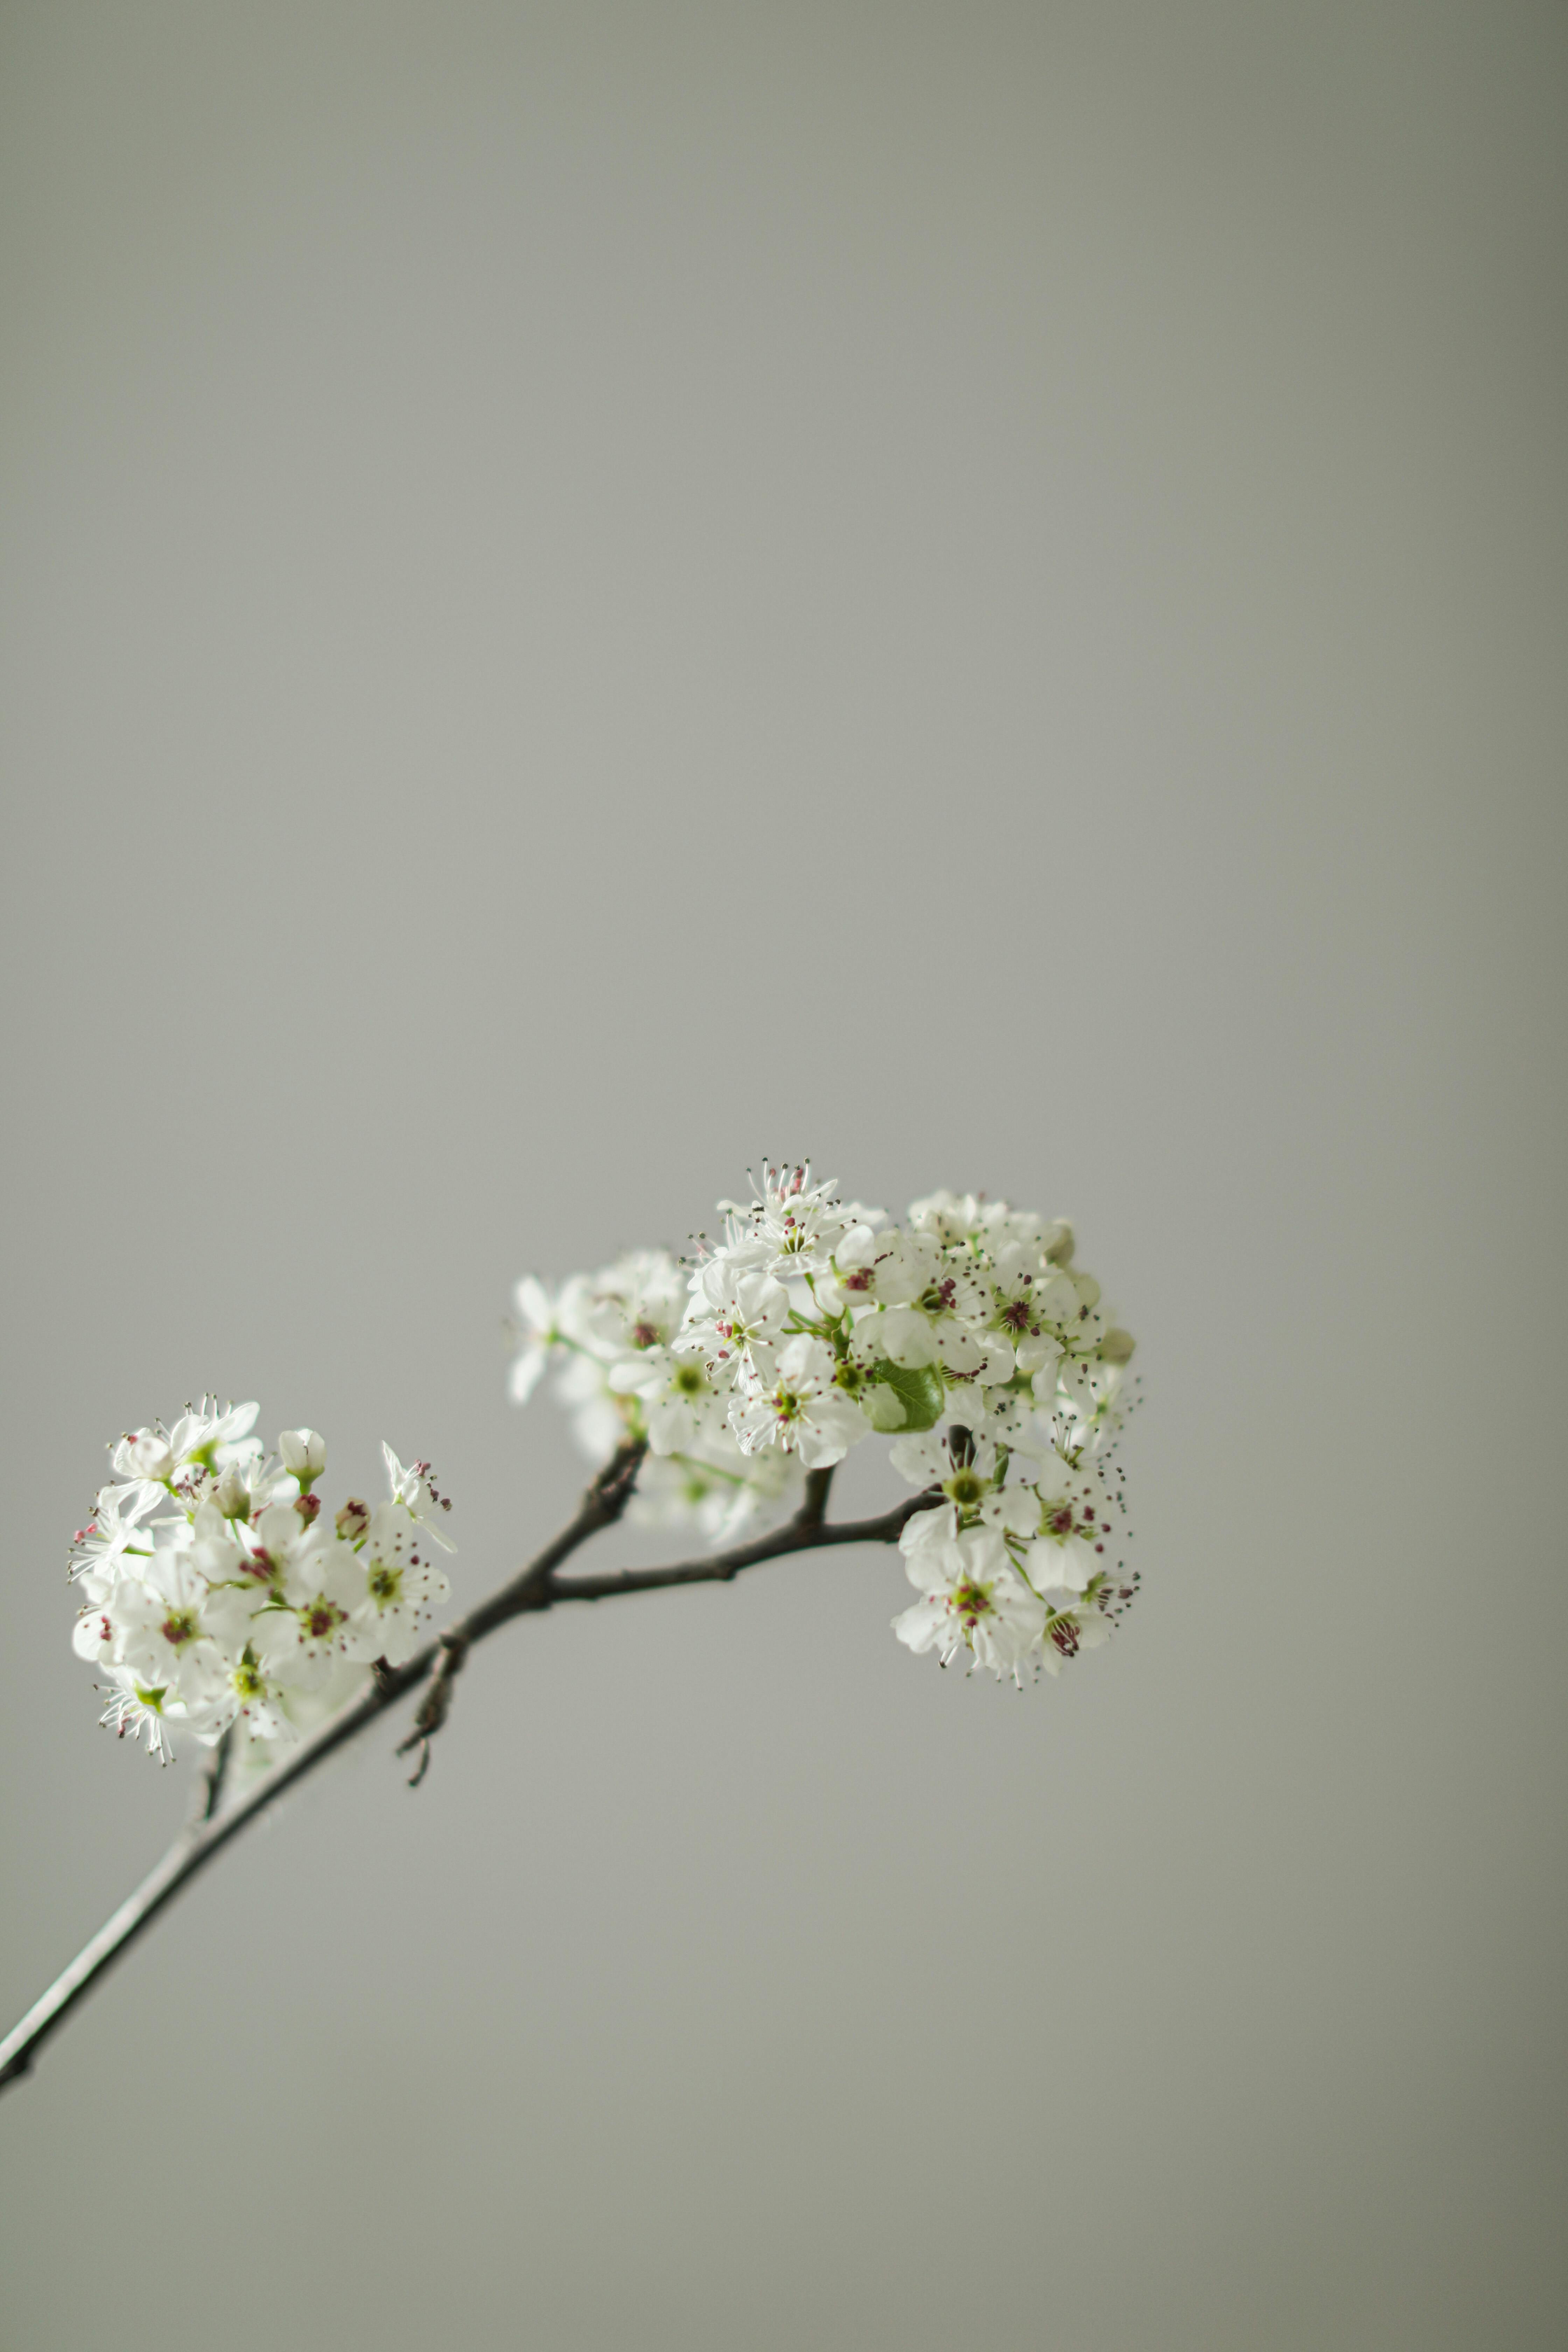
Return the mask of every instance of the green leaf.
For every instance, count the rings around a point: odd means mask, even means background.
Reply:
[[[907,1427],[907,1412],[903,1400],[889,1388],[873,1380],[863,1390],[858,1399],[863,1412],[874,1429],[881,1433],[894,1433]]]
[[[903,1408],[902,1418],[885,1424],[874,1410],[871,1414],[875,1427],[889,1426],[910,1433],[928,1430],[940,1419],[944,1409],[945,1391],[940,1370],[934,1366],[903,1368],[883,1360],[876,1365],[876,1383],[892,1391]]]

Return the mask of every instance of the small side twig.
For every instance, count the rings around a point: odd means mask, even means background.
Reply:
[[[437,1663],[409,1735],[397,1745],[396,1754],[405,1755],[418,1748],[419,1760],[406,1785],[417,1789],[427,1772],[431,1756],[431,1739],[447,1720],[451,1703],[453,1682],[465,1662],[470,1644],[459,1626],[439,1636]]]
[[[834,1475],[834,1465],[807,1472],[802,1502],[795,1517],[794,1524],[802,1529],[821,1525],[824,1519],[829,1493]]]
[[[435,1670],[408,1736],[398,1746],[399,1756],[419,1750],[419,1760],[407,1786],[417,1789],[429,1769],[432,1738],[445,1725],[451,1708],[456,1677],[460,1673],[472,1643],[514,1614],[539,1605],[558,1565],[593,1534],[618,1521],[632,1493],[646,1448],[639,1441],[623,1445],[587,1487],[576,1516],[559,1538],[507,1587],[437,1638]]]

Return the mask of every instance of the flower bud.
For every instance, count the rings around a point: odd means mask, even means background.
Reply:
[[[114,1448],[111,1458],[113,1468],[122,1476],[165,1483],[172,1477],[175,1459],[167,1441],[155,1430],[145,1428],[136,1433],[126,1434]]]
[[[356,1541],[367,1532],[371,1519],[370,1507],[362,1499],[350,1497],[337,1512],[335,1523],[338,1534],[342,1539],[352,1542]]]
[[[242,1473],[237,1465],[230,1465],[221,1473],[214,1490],[213,1498],[223,1516],[230,1520],[249,1518],[251,1498]]]
[[[1133,1355],[1136,1344],[1132,1335],[1121,1327],[1113,1327],[1107,1330],[1100,1345],[1099,1353],[1102,1361],[1119,1365],[1127,1363]]]
[[[321,1506],[320,1496],[303,1491],[294,1502],[293,1508],[303,1523],[309,1527],[319,1515]]]
[[[1044,1256],[1048,1263],[1061,1266],[1070,1264],[1075,1246],[1075,1235],[1070,1221],[1058,1220],[1047,1227],[1041,1237]]]
[[[319,1433],[308,1428],[282,1432],[279,1441],[279,1451],[284,1468],[305,1484],[312,1482],[323,1473],[326,1465],[326,1443]]]

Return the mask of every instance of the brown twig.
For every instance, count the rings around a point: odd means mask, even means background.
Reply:
[[[431,1738],[444,1725],[449,1713],[454,1681],[467,1657],[469,1642],[459,1628],[440,1636],[436,1668],[417,1712],[412,1732],[397,1745],[396,1754],[403,1755],[419,1749],[419,1761],[407,1784],[412,1789],[417,1788],[426,1777],[431,1759]]]
[[[589,1537],[619,1520],[629,1499],[646,1448],[639,1441],[623,1445],[592,1482],[574,1519],[528,1567],[469,1615],[441,1633],[435,1646],[435,1669],[409,1736],[398,1745],[397,1754],[419,1750],[419,1762],[407,1785],[417,1788],[429,1769],[432,1737],[444,1726],[451,1707],[455,1681],[474,1642],[524,1610],[538,1605],[533,1596],[547,1586],[556,1568]]]
[[[824,1517],[830,1472],[810,1473],[800,1510],[778,1529],[726,1551],[662,1568],[564,1579],[556,1571],[585,1539],[619,1518],[632,1490],[644,1449],[624,1446],[587,1491],[577,1515],[538,1557],[469,1614],[400,1666],[377,1661],[366,1690],[234,1801],[220,1809],[223,1767],[209,1768],[201,1805],[159,1863],[0,2044],[0,2090],[27,2074],[40,2047],[117,1959],[140,1937],[175,1895],[264,1810],[407,1694],[430,1682],[412,1738],[428,1758],[428,1742],[449,1711],[452,1682],[472,1645],[518,1615],[557,1606],[696,1583],[730,1581],[745,1568],[791,1553],[860,1542],[894,1543],[912,1513],[930,1505],[930,1494],[911,1495],[881,1517],[830,1526]]]
[[[825,1468],[814,1469],[806,1474],[803,1500],[795,1517],[795,1525],[803,1528],[820,1525],[824,1518],[834,1474],[833,1465]]]

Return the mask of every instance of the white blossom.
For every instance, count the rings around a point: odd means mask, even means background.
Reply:
[[[528,1402],[559,1349],[566,1344],[559,1321],[557,1305],[545,1286],[532,1276],[521,1278],[516,1286],[515,1296],[519,1313],[521,1344],[511,1368],[509,1385],[512,1400],[520,1404]]]
[[[1079,1595],[1111,1564],[1107,1549],[1116,1542],[1112,1531],[1117,1506],[1108,1486],[1092,1465],[1072,1465],[1053,1452],[1039,1465],[1030,1484],[1016,1490],[1033,1506],[1032,1521],[1027,1515],[1016,1523],[1015,1531],[1026,1542],[1022,1562],[1032,1584],[1038,1590],[1058,1587]]]
[[[402,1505],[444,1550],[454,1551],[456,1548],[441,1525],[441,1516],[450,1511],[450,1500],[439,1495],[434,1485],[430,1463],[418,1460],[405,1469],[393,1450],[384,1443],[382,1449],[394,1502]]]
[[[790,1310],[788,1292],[771,1274],[746,1265],[726,1252],[704,1261],[692,1276],[688,1316],[673,1344],[679,1351],[700,1356],[713,1380],[728,1387],[745,1377],[756,1352],[772,1347],[783,1330]]]
[[[350,1653],[397,1665],[412,1656],[427,1633],[435,1608],[450,1594],[448,1577],[429,1558],[426,1538],[434,1530],[420,1525],[394,1501],[378,1507],[358,1559],[361,1591],[350,1612]]]
[[[125,1435],[110,1448],[111,1467],[128,1485],[171,1489],[192,1471],[216,1473],[230,1463],[247,1460],[263,1452],[260,1441],[249,1435],[259,1409],[256,1402],[219,1407],[215,1398],[205,1396],[199,1405],[189,1406],[169,1429],[160,1421]]]
[[[1131,1336],[1111,1319],[1095,1278],[1075,1264],[1074,1226],[979,1194],[936,1191],[915,1202],[902,1223],[842,1197],[805,1162],[763,1163],[750,1202],[721,1202],[721,1238],[702,1242],[684,1270],[665,1252],[636,1253],[550,1289],[531,1277],[518,1289],[522,1346],[511,1376],[514,1396],[531,1394],[548,1366],[584,1449],[600,1461],[625,1442],[646,1445],[630,1513],[658,1523],[688,1518],[714,1542],[788,1505],[804,1471],[830,1468],[868,1434],[890,1436],[889,1467],[927,1494],[902,1528],[901,1552],[922,1597],[900,1621],[900,1637],[914,1647],[965,1648],[998,1672],[1049,1671],[1103,1638],[1135,1591],[1122,1554],[1119,1481],[1107,1474],[1130,1403]],[[670,1310],[679,1283],[687,1295],[678,1327]]]
[[[302,1483],[275,1457],[258,1451],[245,1459],[230,1461],[216,1471],[196,1465],[184,1474],[174,1497],[190,1514],[205,1500],[211,1500],[226,1518],[250,1520],[274,1501],[298,1499]]]
[[[940,1518],[945,1532],[956,1534],[959,1526],[978,1514],[999,1486],[997,1448],[988,1437],[975,1438],[968,1428],[956,1424],[947,1429],[899,1438],[889,1449],[889,1466],[916,1487],[936,1487],[947,1499],[933,1515],[921,1514],[909,1525],[921,1527],[921,1534],[912,1540],[924,1541],[934,1530],[924,1524],[929,1516]]]
[[[1038,1658],[1047,1622],[1046,1609],[1016,1570],[1001,1534],[983,1526],[921,1543],[905,1554],[907,1574],[921,1597],[892,1621],[898,1638],[917,1654],[937,1649],[944,1664],[965,1647],[980,1665],[1019,1681],[1024,1664]]]
[[[172,1759],[173,1748],[163,1712],[162,1691],[138,1689],[130,1677],[97,1686],[107,1701],[99,1717],[100,1726],[113,1730],[118,1738],[145,1738],[148,1753],[164,1764]]]
[[[758,1266],[773,1274],[803,1276],[830,1273],[834,1252],[858,1228],[871,1230],[864,1213],[839,1202],[836,1181],[812,1182],[810,1162],[775,1167],[764,1161],[760,1184],[752,1178],[756,1198],[747,1205],[725,1201],[719,1204],[727,1216],[726,1249],[735,1263]]]
[[[1077,1657],[1081,1651],[1100,1646],[1110,1639],[1111,1627],[1105,1615],[1093,1606],[1076,1604],[1048,1611],[1043,1633],[1038,1662],[1046,1672],[1054,1675],[1060,1673],[1062,1663]]]
[[[207,1707],[222,1686],[229,1659],[241,1654],[249,1635],[253,1606],[250,1597],[229,1584],[210,1584],[190,1550],[163,1546],[143,1565],[140,1574],[120,1578],[100,1611],[110,1625],[109,1663],[140,1690],[157,1690],[165,1707],[177,1701],[189,1712]]]
[[[367,1671],[363,1660],[342,1658],[298,1681],[278,1672],[268,1675],[243,1661],[236,1675],[236,1695],[239,1701],[235,1725],[245,1736],[236,1759],[236,1769],[242,1779],[267,1769],[304,1737],[324,1726],[343,1706],[364,1691]]]
[[[828,1345],[805,1334],[790,1339],[775,1356],[757,1354],[747,1386],[737,1391],[730,1405],[729,1421],[743,1453],[752,1454],[771,1444],[796,1454],[806,1469],[830,1466],[843,1459],[851,1445],[869,1433],[869,1425],[858,1407],[835,1382],[837,1360]]]
[[[338,1658],[366,1656],[354,1615],[366,1598],[366,1571],[354,1547],[338,1538],[334,1530],[310,1530],[288,1558],[274,1598],[256,1615],[250,1643],[262,1665],[304,1682],[314,1678]]]
[[[637,1524],[664,1528],[693,1520],[703,1538],[715,1546],[732,1542],[761,1521],[791,1506],[797,1497],[802,1477],[797,1458],[771,1447],[750,1456],[742,1454],[726,1423],[714,1444],[702,1454],[684,1451],[649,1457],[640,1471],[627,1516]]]
[[[1101,1454],[1110,1448],[1122,1425],[1121,1402],[1126,1372],[1123,1364],[1086,1358],[1068,1360],[1058,1370],[1054,1382],[1037,1381],[1036,1392],[1049,1413],[1054,1444],[1068,1459]]]
[[[238,1724],[247,1739],[290,1746],[300,1735],[289,1711],[290,1696],[300,1685],[290,1681],[287,1669],[268,1671],[249,1649],[230,1664],[225,1686],[196,1727],[200,1736],[211,1738],[214,1733]]]
[[[638,1398],[651,1451],[661,1455],[697,1450],[721,1435],[726,1426],[724,1396],[698,1353],[680,1354],[660,1344],[613,1364],[608,1372],[609,1386],[616,1393]]]
[[[816,1285],[818,1303],[830,1314],[871,1305],[892,1307],[906,1305],[918,1297],[930,1278],[935,1253],[928,1256],[916,1238],[891,1228],[858,1220],[833,1250],[828,1268]]]
[[[105,1724],[145,1739],[151,1751],[167,1760],[181,1732],[208,1745],[233,1727],[242,1758],[265,1764],[319,1717],[311,1711],[363,1687],[371,1661],[411,1656],[449,1584],[427,1555],[432,1538],[450,1545],[437,1523],[447,1508],[422,1461],[407,1467],[384,1448],[393,1495],[375,1513],[353,1499],[331,1515],[309,1490],[325,1468],[325,1444],[313,1430],[286,1432],[273,1461],[248,1434],[255,1406],[218,1411],[208,1402],[169,1431],[155,1423],[120,1440],[111,1451],[126,1482],[105,1488],[73,1546],[71,1574],[82,1604],[72,1644],[99,1672]]]
[[[164,1497],[161,1487],[138,1484],[123,1487],[107,1486],[100,1491],[91,1518],[74,1535],[68,1573],[73,1580],[90,1573],[117,1575],[121,1556],[129,1551],[137,1556],[150,1556],[154,1541],[153,1531],[141,1524]]]

